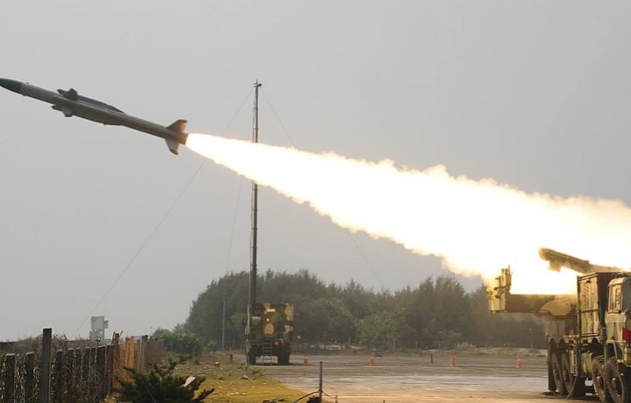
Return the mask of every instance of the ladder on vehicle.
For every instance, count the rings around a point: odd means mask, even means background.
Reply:
[[[273,355],[273,342],[274,341],[270,340],[263,339],[262,344],[262,352],[261,356],[262,364],[264,365],[269,364],[267,365],[272,365],[274,356]]]

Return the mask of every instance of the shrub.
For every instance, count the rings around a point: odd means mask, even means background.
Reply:
[[[185,331],[179,331],[173,332],[163,329],[159,329],[154,332],[154,337],[163,341],[164,348],[169,351],[179,354],[200,354],[202,350],[202,346],[198,337],[193,333]]]
[[[176,365],[175,361],[169,361],[169,366],[163,367],[154,364],[149,374],[144,374],[133,369],[129,368],[125,368],[132,379],[131,381],[118,380],[121,386],[118,392],[120,392],[120,401],[128,401],[136,403],[154,403],[158,402],[179,403],[202,403],[206,397],[214,392],[214,388],[209,391],[204,389],[196,397],[195,395],[201,384],[206,379],[203,377],[198,377],[185,387],[186,377],[174,375],[173,371]]]

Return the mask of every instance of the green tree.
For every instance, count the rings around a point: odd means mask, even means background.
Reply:
[[[435,309],[431,311],[428,325],[428,329],[432,332],[434,336],[438,335],[441,330],[451,331],[462,334],[469,334],[471,326],[471,308],[467,293],[461,284],[452,275],[437,277],[434,284],[434,291]],[[434,337],[431,344],[436,344],[439,338]]]
[[[443,275],[436,278],[428,278],[421,283],[418,288],[414,289],[407,288],[395,294],[395,309],[396,315],[395,324],[402,346],[418,346],[423,348],[432,347],[438,347],[440,340],[440,331],[452,331],[464,335],[468,334],[471,324],[470,316],[471,312],[467,293],[459,282],[452,275]]]
[[[296,306],[299,306],[319,298],[334,295],[329,294],[329,288],[315,275],[304,269],[302,269],[297,272],[292,274],[285,272],[275,272],[271,270],[267,270],[257,281],[257,302],[283,303],[290,303]]]
[[[297,307],[295,315],[295,322],[297,322],[295,334],[301,335],[302,340],[306,342],[325,342],[346,343],[350,340],[355,340],[357,331],[356,324],[356,320],[339,299],[321,298],[314,301],[310,301],[304,305]]]
[[[373,314],[366,317],[360,321],[359,332],[361,342],[368,348],[384,348],[392,346],[395,340],[395,323],[392,312],[383,312]]]
[[[393,295],[386,291],[377,293],[364,287],[352,280],[343,287],[329,286],[334,288],[331,296],[340,299],[344,305],[356,319],[362,319],[367,316],[386,310],[391,310],[394,306],[394,299]]]
[[[422,341],[421,334],[424,325],[424,316],[425,309],[421,306],[422,302],[420,301],[421,297],[417,291],[411,289],[409,286],[399,291],[393,296],[396,302],[394,310],[394,325],[397,337],[401,345],[406,346],[415,346],[426,347]]]

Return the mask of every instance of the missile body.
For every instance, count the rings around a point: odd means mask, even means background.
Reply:
[[[115,107],[94,99],[79,95],[73,88],[67,91],[61,89],[54,92],[30,84],[12,80],[0,78],[0,86],[19,94],[52,104],[52,108],[61,112],[67,117],[76,116],[107,125],[119,125],[160,137],[165,140],[170,151],[177,155],[179,144],[185,144],[188,134],[184,132],[187,121],[181,119],[168,126],[164,126],[129,115]]]

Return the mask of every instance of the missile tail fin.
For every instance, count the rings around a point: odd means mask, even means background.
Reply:
[[[168,129],[176,131],[182,133],[186,129],[187,121],[188,120],[180,119],[168,126]]]
[[[179,155],[179,145],[180,143],[176,140],[172,138],[168,137],[164,139],[165,140],[169,149],[173,154],[178,155]]]

